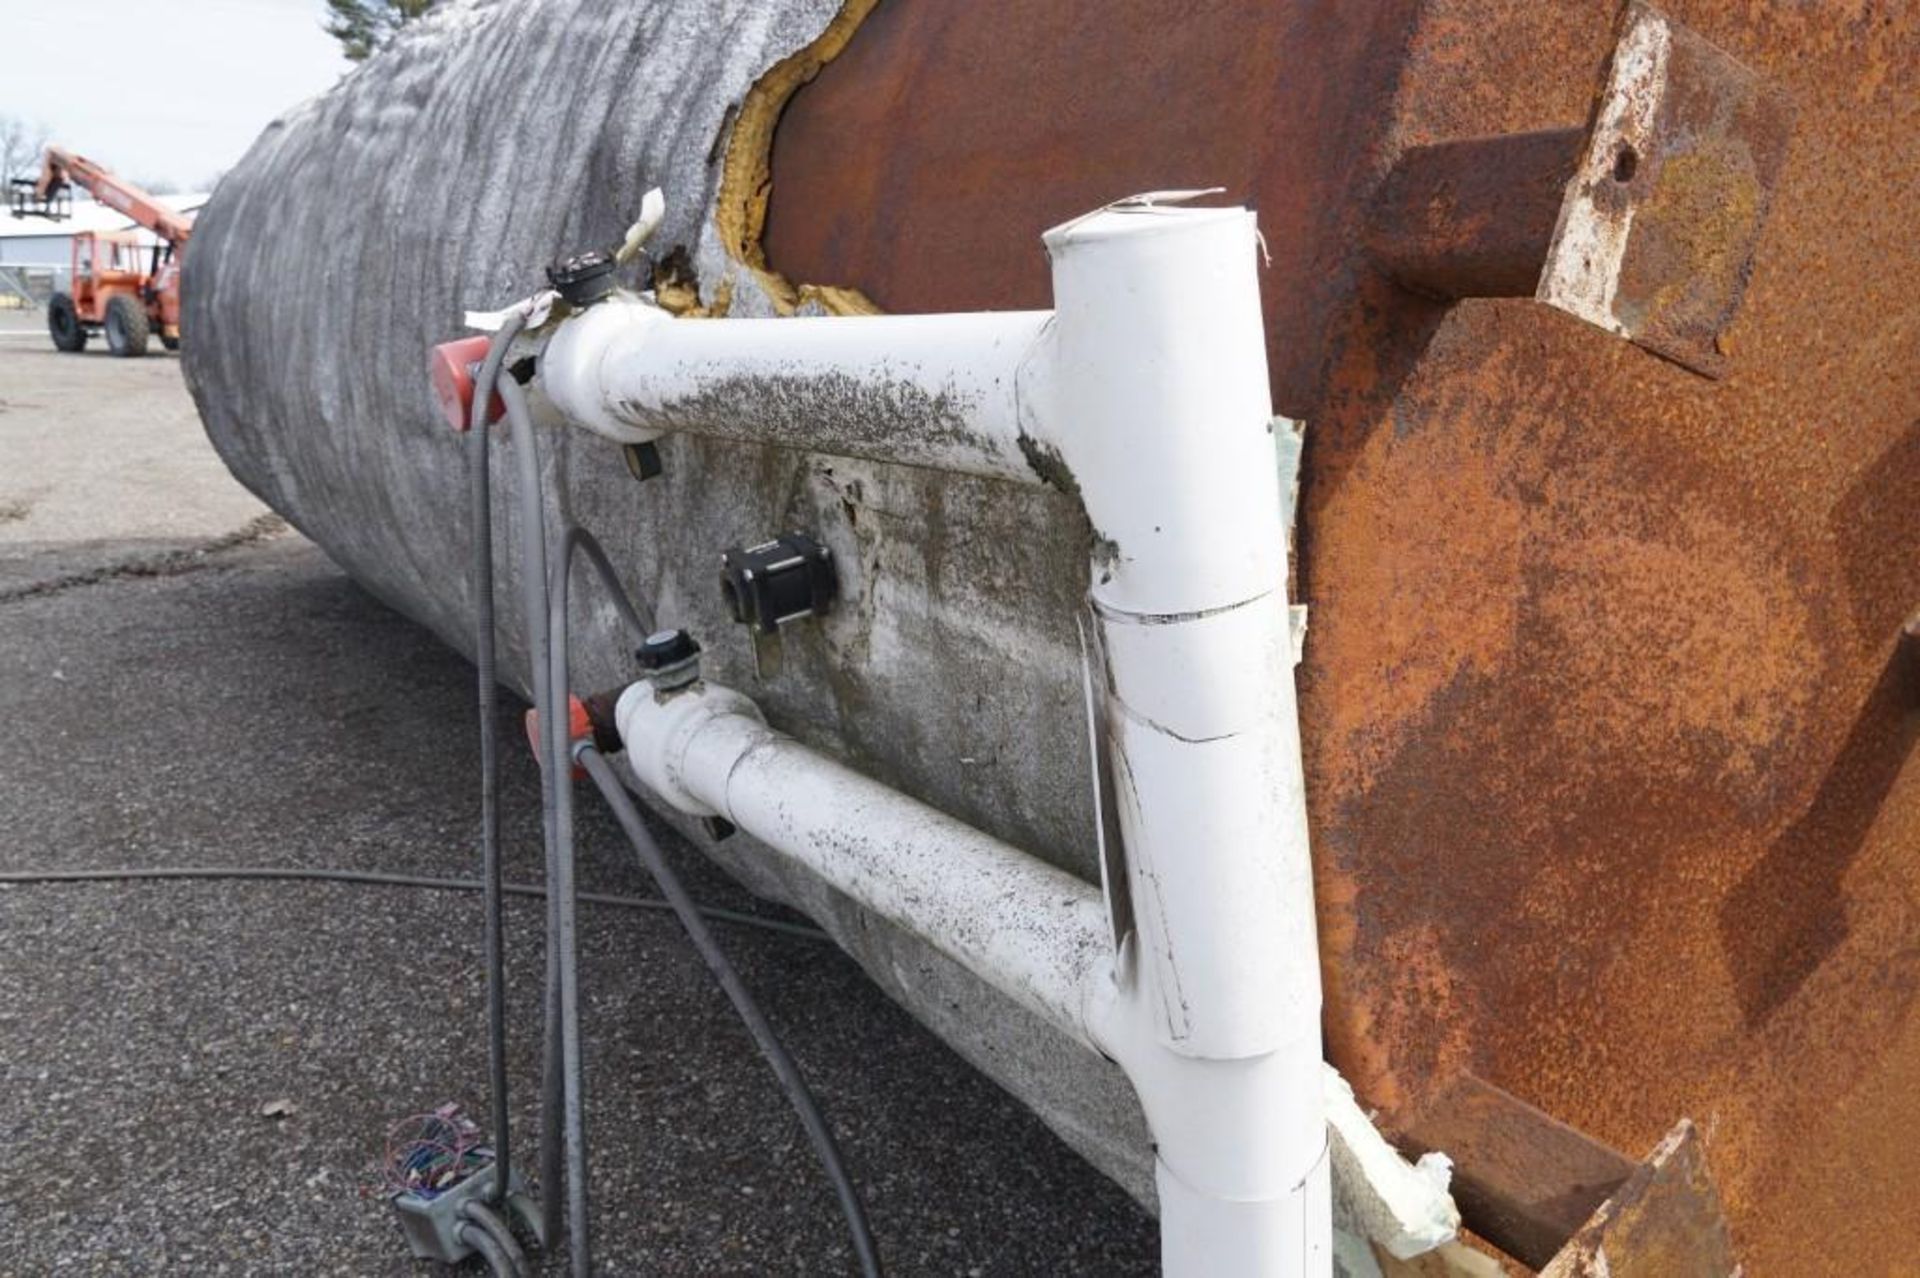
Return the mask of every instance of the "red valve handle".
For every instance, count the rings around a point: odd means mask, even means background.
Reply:
[[[488,335],[480,334],[471,337],[443,343],[432,348],[429,359],[430,380],[439,406],[450,427],[458,433],[469,431],[475,385],[475,370],[486,357],[492,339]],[[489,426],[505,415],[505,405],[496,390],[491,400],[487,418]]]

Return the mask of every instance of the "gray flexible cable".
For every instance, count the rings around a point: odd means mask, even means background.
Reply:
[[[202,880],[305,881],[466,892],[485,892],[485,881],[381,872],[297,867],[227,866],[158,867],[144,866],[94,869],[56,869],[0,872],[0,885],[21,885],[156,880]],[[762,930],[817,942],[831,942],[831,938],[817,928],[702,904],[698,912],[717,922]],[[578,899],[592,904],[653,912],[674,912],[674,907],[664,899],[582,891]],[[501,886],[502,895],[544,899],[547,891],[540,885],[505,882]]]
[[[515,1269],[510,1259],[498,1242],[485,1228],[468,1219],[456,1227],[456,1236],[460,1241],[473,1248],[486,1262],[491,1272],[499,1278],[517,1278],[525,1271]]]
[[[517,463],[517,540],[522,606],[535,710],[544,722],[550,714],[544,623],[546,550],[537,441],[517,384],[510,377],[499,383]],[[558,1230],[564,1153],[561,1137],[561,1115],[564,1104],[565,1082],[561,1056],[559,956],[556,943],[558,927],[552,770],[544,766],[544,749],[535,750],[542,759],[541,776],[542,827],[547,887],[546,949],[543,1010],[543,1068],[539,1142],[541,1155],[540,1193],[543,1217],[550,1230]]]
[[[461,1214],[470,1225],[476,1226],[494,1242],[514,1278],[530,1278],[531,1272],[526,1256],[505,1220],[484,1203],[475,1201],[464,1204]],[[501,1175],[495,1175],[497,1183],[505,1178]],[[464,1227],[461,1235],[467,1236]]]
[[[862,1200],[845,1167],[835,1139],[799,1069],[719,945],[644,824],[633,801],[601,753],[588,741],[575,746],[573,756],[585,767],[702,958],[734,1006],[798,1116],[829,1179],[847,1223],[862,1274],[874,1278],[882,1273],[881,1263]]]
[[[571,571],[575,550],[584,551],[637,643],[644,641],[648,631],[599,542],[589,531],[576,525],[568,527],[555,551],[549,570],[546,646],[549,663],[547,682],[555,712],[540,721],[544,752],[543,767],[555,773],[552,786],[555,863],[560,868],[560,940],[562,995],[562,1044],[568,1087],[565,1109],[568,1159],[568,1198],[571,1254],[576,1258],[576,1273],[583,1273],[588,1255],[589,1191],[586,1169],[584,1094],[579,1082],[583,1074],[578,1014],[577,955],[577,916],[573,907],[574,833],[574,785],[568,752],[571,741],[570,706],[563,706],[570,690],[568,623]]]
[[[548,617],[550,653],[556,645],[556,636],[566,633],[565,599],[575,551],[584,553],[600,578],[607,594],[634,639],[643,643],[653,628],[652,618],[643,614],[621,583],[603,546],[590,531],[578,524],[566,528],[559,553],[555,557],[555,572],[551,579],[558,582],[557,604],[550,600]]]
[[[482,867],[486,891],[483,947],[486,972],[489,1046],[489,1081],[496,1169],[491,1201],[504,1203],[512,1171],[506,1053],[503,917],[498,813],[497,696],[488,411],[505,354],[526,323],[525,312],[515,309],[492,339],[475,381],[475,392],[468,425],[467,455],[469,468],[470,532],[474,546],[471,583],[475,610],[475,657],[480,738]]]
[[[543,740],[535,749],[541,760],[543,831],[547,855],[548,925],[545,1043],[541,1119],[543,1216],[550,1224],[557,1221],[561,1180],[565,1178],[569,1255],[574,1278],[590,1278],[591,1252],[586,1190],[583,1080],[578,1041],[577,954],[571,849],[562,850],[559,839],[561,794],[571,770],[554,766],[552,753]],[[522,593],[537,714],[542,724],[566,723],[570,717],[551,681],[547,637],[547,606],[550,588],[537,435],[521,387],[510,377],[499,382],[519,468],[517,488]]]
[[[568,752],[571,738],[570,690],[568,627],[571,570],[575,551],[584,551],[637,643],[644,641],[648,632],[598,540],[584,528],[570,525],[554,552],[547,576],[548,589],[545,644],[549,663],[547,681],[554,712],[540,720],[543,769],[551,773],[555,864],[558,868],[562,1054],[568,1085],[564,1112],[567,1142],[570,1255],[574,1258],[576,1274],[585,1275],[589,1260],[589,1186],[587,1182],[585,1105],[578,1011],[577,954],[577,916],[574,907],[574,785]]]

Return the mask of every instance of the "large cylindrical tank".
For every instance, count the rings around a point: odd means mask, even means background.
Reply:
[[[1133,190],[1219,185],[1257,207],[1271,260],[1263,275],[1276,408],[1307,423],[1295,594],[1311,609],[1301,686],[1331,1056],[1393,1129],[1470,1076],[1638,1158],[1682,1115],[1700,1123],[1736,1240],[1756,1273],[1884,1273],[1911,1262],[1900,1222],[1920,1187],[1904,1138],[1920,1117],[1920,662],[1898,634],[1920,603],[1920,473],[1919,22],[1870,5],[1672,4],[1671,18],[1728,52],[1791,107],[1791,128],[1760,209],[1693,209],[1709,257],[1723,217],[1759,228],[1705,375],[1527,297],[1445,301],[1393,283],[1368,254],[1368,223],[1386,175],[1415,146],[1587,125],[1617,30],[1613,5],[1487,0],[1230,0],[1190,7],[1131,0],[548,0],[450,4],[262,137],[200,215],[186,281],[187,375],[214,442],[237,476],[392,604],[466,650],[471,623],[462,446],[436,413],[424,355],[476,311],[528,294],[556,256],[617,240],[649,186],[665,188],[663,295],[691,315],[1046,306],[1040,229]],[[604,440],[566,432],[550,438],[547,482],[663,617],[699,632],[722,679],[752,692],[778,725],[957,817],[1096,878],[1076,627],[1089,529],[1068,499],[1040,490],[722,442],[667,438],[663,477],[638,486]],[[921,946],[730,843],[713,852],[750,883],[814,911],[896,996],[1123,1182],[1143,1185],[1144,1135],[1125,1081]],[[728,621],[715,570],[720,552],[793,527],[819,536],[841,564],[841,602],[824,623],[789,634],[778,673],[757,679],[747,634]],[[589,604],[575,646],[582,687],[630,677],[612,613]],[[510,667],[524,686],[524,637],[504,608]],[[502,444],[494,483],[510,495],[514,460]],[[496,552],[512,591],[509,517]]]

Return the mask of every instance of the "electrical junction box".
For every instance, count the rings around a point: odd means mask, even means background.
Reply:
[[[392,1198],[409,1247],[416,1258],[455,1264],[474,1254],[474,1249],[460,1238],[464,1206],[470,1202],[487,1202],[496,1170],[490,1166],[431,1198],[407,1191]],[[544,1247],[546,1231],[524,1181],[516,1172],[513,1177],[503,1218],[523,1221]]]

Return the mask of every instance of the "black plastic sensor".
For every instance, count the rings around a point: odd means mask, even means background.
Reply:
[[[825,615],[837,590],[837,576],[830,550],[802,532],[791,532],[756,546],[730,549],[722,555],[722,589],[733,620],[769,635],[776,634],[782,624],[800,617]]]

